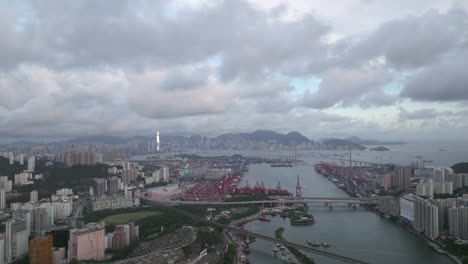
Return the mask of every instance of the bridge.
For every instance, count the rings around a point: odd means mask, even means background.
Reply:
[[[339,260],[346,263],[357,264],[368,264],[366,262],[348,257],[330,252],[317,249],[309,247],[295,243],[286,241],[256,233],[252,232],[246,230],[225,225],[204,219],[186,211],[175,207],[171,207],[176,211],[192,219],[197,222],[201,222],[210,225],[215,226],[228,231],[250,237],[252,237],[276,243],[282,244],[286,246],[292,247],[309,252],[315,254],[334,259]],[[141,197],[141,200],[147,203],[160,206],[169,207],[172,206],[164,202],[152,200],[145,197]]]
[[[179,205],[238,205],[261,204],[294,204],[301,203],[299,204],[310,203],[315,203],[336,204],[340,203],[345,204],[378,204],[378,199],[366,198],[338,198],[334,197],[326,198],[317,198],[319,197],[312,198],[305,197],[301,198],[290,198],[266,200],[252,201],[227,202],[217,201],[166,201],[169,203]]]
[[[353,159],[349,160],[349,156],[341,157],[317,156],[305,156],[308,158],[327,160],[342,161],[340,162],[348,164],[351,162],[352,166],[367,167],[371,167],[373,166],[378,167],[393,166],[400,167],[404,167],[405,165],[389,163],[380,163],[372,161],[359,160]],[[299,156],[293,155],[278,155],[276,156],[246,156],[245,158],[249,160],[255,161],[268,162],[275,162],[279,163],[283,162],[292,163],[298,161]]]

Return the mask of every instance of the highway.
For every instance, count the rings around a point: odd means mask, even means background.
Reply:
[[[169,204],[165,202],[152,200],[145,197],[141,197],[140,199],[150,204],[161,206],[170,207],[182,214],[192,219],[196,222],[200,222],[221,228],[221,229],[251,237],[253,237],[261,239],[275,243],[279,243],[288,246],[292,247],[319,255],[339,260],[346,263],[357,264],[368,264],[366,262],[348,257],[326,251],[321,250],[290,242],[263,235],[245,230],[224,225],[211,221],[209,221],[179,208],[172,207],[173,204]]]

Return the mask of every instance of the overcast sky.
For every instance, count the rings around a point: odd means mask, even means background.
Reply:
[[[148,135],[158,128],[163,133],[217,135],[227,132],[246,132],[258,129],[271,129],[279,132],[298,131],[311,138],[359,136],[383,139],[436,139],[442,137],[466,140],[468,132],[468,1],[430,0],[344,0],[336,1],[289,0],[252,0],[102,1],[33,0],[29,1],[0,1],[0,138],[72,137],[82,135]]]

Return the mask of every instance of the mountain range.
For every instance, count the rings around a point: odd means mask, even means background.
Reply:
[[[241,149],[268,149],[269,147],[280,148],[283,146],[290,149],[301,146],[299,149],[313,149],[320,145],[321,148],[330,149],[356,149],[363,150],[367,148],[362,145],[387,145],[406,144],[402,142],[389,142],[372,139],[365,139],[355,136],[344,139],[332,138],[327,138],[314,141],[296,131],[289,132],[284,134],[269,130],[257,130],[250,133],[228,133],[220,135],[216,137],[209,137],[198,135],[187,136],[161,135],[161,145],[175,145],[179,148],[190,148],[207,147],[215,149],[228,149],[232,148]],[[100,143],[109,144],[124,144],[134,142],[145,142],[154,140],[154,136],[136,136],[130,137],[108,136],[84,136],[70,139],[56,143],[77,144],[96,144]],[[6,145],[2,147],[11,147],[18,146],[33,145],[33,142],[19,142]]]

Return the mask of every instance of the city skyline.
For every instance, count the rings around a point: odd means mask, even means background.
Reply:
[[[101,2],[85,1],[69,5],[60,1],[3,2],[0,6],[2,21],[0,47],[3,60],[0,64],[0,139],[60,138],[84,135],[121,135],[150,134],[155,127],[167,134],[175,133],[217,135],[227,132],[243,132],[269,128],[279,132],[299,131],[311,138],[357,136],[387,139],[435,139],[443,137],[462,140],[468,127],[465,117],[468,112],[465,66],[468,53],[466,32],[467,4],[463,1],[394,1],[387,3],[376,1],[348,0],[339,6],[325,1],[179,1],[167,1],[130,3],[126,1]]]

